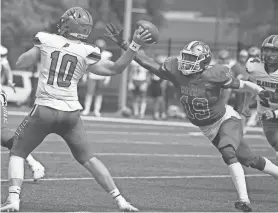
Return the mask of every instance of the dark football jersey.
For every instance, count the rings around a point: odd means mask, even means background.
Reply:
[[[179,91],[179,97],[181,102],[185,108],[187,116],[191,123],[197,126],[203,126],[210,125],[214,123],[223,117],[226,111],[225,103],[223,99],[220,94],[222,89],[229,88],[238,89],[241,82],[233,77],[230,71],[226,66],[220,65],[215,65],[202,72],[190,75],[183,75],[178,69],[178,63],[177,58],[173,57],[168,57],[165,61],[161,67],[160,70],[161,77],[172,82]]]

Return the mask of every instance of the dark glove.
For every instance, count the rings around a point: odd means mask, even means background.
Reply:
[[[272,110],[267,110],[269,111],[265,111],[262,115],[261,119],[264,120],[269,120],[276,119],[276,116],[274,111]]]
[[[128,46],[128,44],[123,38],[123,29],[118,30],[112,23],[108,23],[110,24],[106,24],[105,29],[106,32],[104,34],[105,37],[111,40],[119,46],[125,50],[127,50]]]
[[[265,107],[269,107],[269,101],[268,103],[270,96],[270,92],[266,90],[262,90],[258,95],[259,96],[261,105]]]
[[[2,90],[0,92],[0,98],[2,107],[3,106],[7,106],[7,97],[6,93]]]

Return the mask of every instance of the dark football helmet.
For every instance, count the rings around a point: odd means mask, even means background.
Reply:
[[[204,42],[198,41],[192,41],[184,47],[179,56],[177,57],[178,61],[178,70],[182,72],[182,74],[187,75],[192,74],[203,71],[208,68],[209,65],[211,61],[212,55],[210,48]]]
[[[58,33],[63,36],[66,37],[71,36],[75,38],[83,40],[87,39],[92,29],[93,25],[93,21],[92,17],[88,11],[80,7],[74,7],[69,9],[61,16],[60,21],[57,27],[58,27]]]
[[[274,64],[278,64],[278,35],[272,35],[268,37],[267,37],[262,44],[261,49],[261,58],[262,62],[270,65]]]

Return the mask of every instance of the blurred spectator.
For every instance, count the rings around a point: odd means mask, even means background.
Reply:
[[[239,52],[237,61],[236,62],[232,67],[231,70],[234,77],[240,80],[248,80],[249,75],[248,74],[246,70],[246,66],[245,66],[248,59],[248,54],[247,50],[244,50],[244,49]],[[234,90],[233,92],[234,98],[235,96],[234,101],[233,106],[234,104],[234,109],[240,114],[242,113],[244,100],[245,94],[246,93],[239,90]],[[245,116],[241,116],[242,118],[242,126],[245,127],[246,119]],[[243,128],[245,134],[245,128],[244,129]]]
[[[229,51],[225,49],[218,51],[218,57],[215,63],[223,65],[231,69],[232,66],[236,63],[235,60],[232,60]],[[223,89],[221,95],[224,101],[227,105],[230,98],[232,90],[230,89]]]
[[[153,100],[153,113],[154,119],[158,120],[161,116],[162,119],[166,119],[166,108],[165,101],[163,93],[161,84],[163,81],[163,79],[162,79],[157,76],[153,74],[152,74],[150,79],[149,90],[149,94],[150,96]]]
[[[246,124],[248,126],[256,126],[258,123],[258,113],[256,108],[251,110],[251,115],[249,119]],[[249,58],[253,58],[260,57],[261,53],[261,52],[260,48],[256,47],[257,46],[254,46],[250,47],[248,51],[249,55]],[[255,103],[256,102],[256,98],[254,95],[252,99]]]
[[[94,101],[94,114],[96,117],[100,117],[101,115],[100,111],[101,109],[103,98],[103,92],[104,88],[106,88],[110,82],[111,78],[110,76],[108,77],[96,75],[92,73],[88,73],[87,78],[87,89],[85,97],[84,105],[84,109],[82,113],[84,115],[88,115],[90,112],[91,107],[93,98],[93,96],[95,96]],[[105,50],[107,46],[105,41],[102,39],[98,39],[95,41],[95,45],[99,47],[101,50],[101,58],[104,59],[108,59],[110,60],[112,56],[111,52]]]
[[[147,98],[148,78],[148,70],[140,66],[137,62],[133,61],[132,61],[131,65],[131,69],[129,81],[128,86],[128,90],[132,92],[133,97],[132,98],[133,115],[136,117],[144,118],[147,105]]]
[[[1,59],[0,57],[1,63],[1,85],[4,84],[6,84],[14,89],[13,76],[11,68],[9,62],[7,58],[8,50],[7,48],[1,45],[0,44],[0,49]]]
[[[261,52],[260,48],[256,47],[257,46],[253,46],[248,49],[249,58],[252,57],[260,57]]]

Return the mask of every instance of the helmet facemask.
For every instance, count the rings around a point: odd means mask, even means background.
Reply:
[[[188,75],[204,71],[206,69],[210,62],[211,58],[209,55],[210,51],[206,45],[197,41],[194,41],[189,44],[181,51],[179,56],[177,57],[178,61],[178,70],[182,72],[183,75]]]
[[[263,62],[270,65],[273,64],[278,64],[278,48],[275,48],[266,47],[262,48],[262,50],[261,56],[262,62]]]

